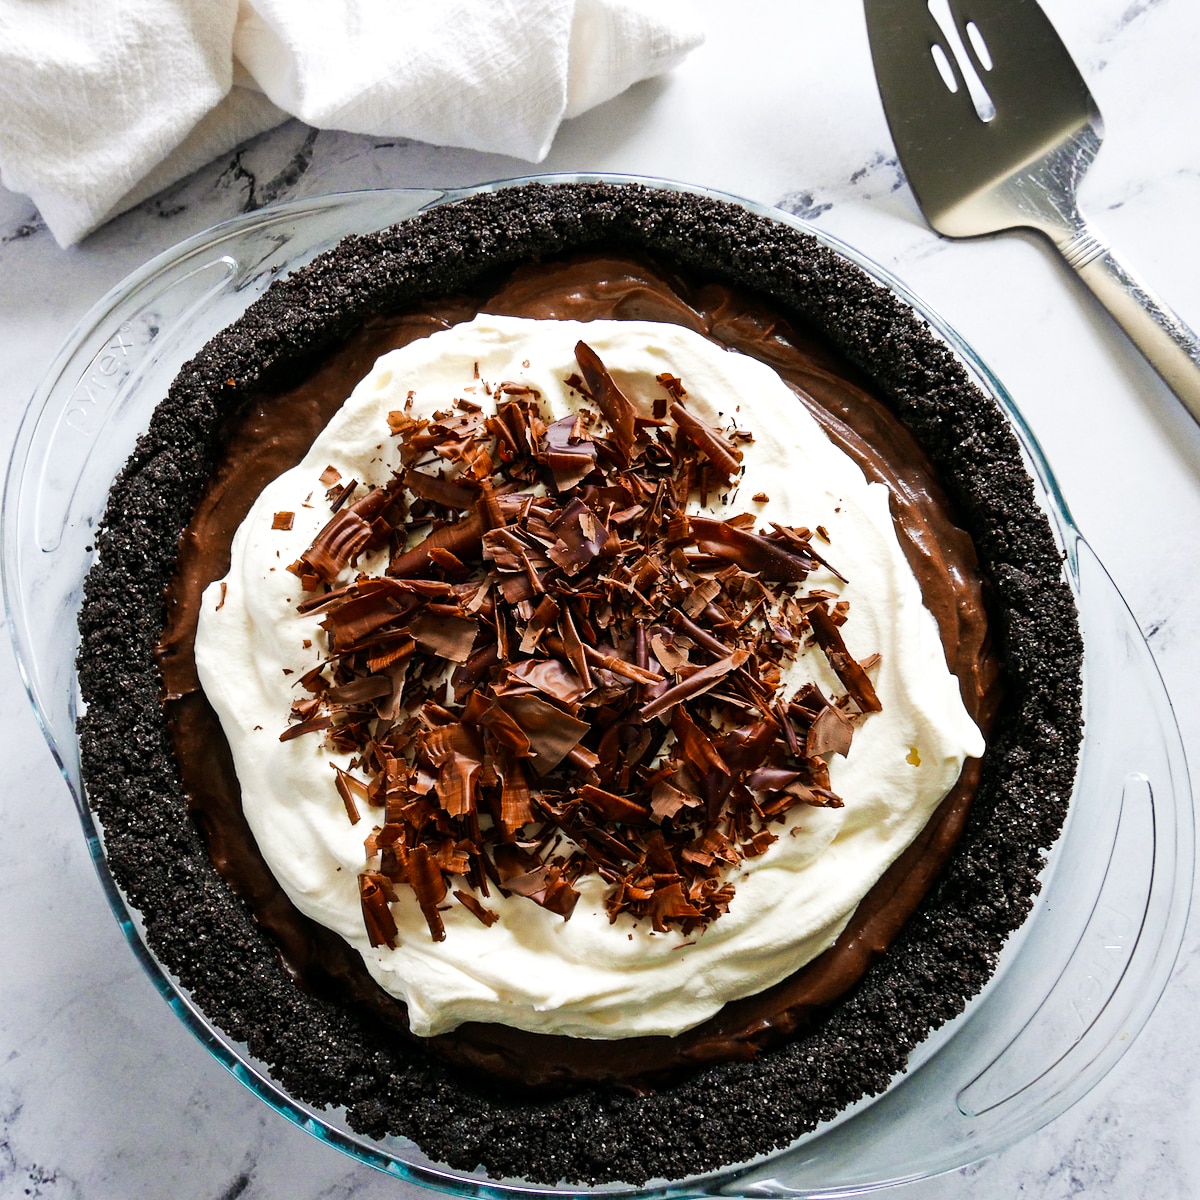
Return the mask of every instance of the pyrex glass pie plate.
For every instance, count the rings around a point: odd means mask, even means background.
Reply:
[[[144,944],[137,914],[128,907],[107,869],[102,838],[83,794],[75,726],[79,700],[74,668],[76,619],[108,488],[180,366],[284,272],[296,268],[350,233],[369,232],[470,192],[399,189],[337,195],[275,206],[224,223],[159,256],[117,286],[85,317],[60,352],[25,415],[9,466],[2,512],[5,605],[22,675],[44,734],[75,799],[91,853],[109,901],[139,961],[185,1024],[235,1077],[296,1124],[361,1161],[401,1178],[465,1195],[764,1196],[808,1197],[849,1195],[954,1169],[1000,1149],[1048,1123],[1088,1091],[1114,1064],[1148,1017],[1170,974],[1187,918],[1194,859],[1191,798],[1182,746],[1168,697],[1140,631],[1116,589],[1076,527],[1036,442],[1005,389],[957,333],[889,273],[834,238],[785,214],[724,195],[709,194],[806,231],[852,261],[918,311],[1005,412],[1024,450],[1037,492],[1062,545],[1067,576],[1079,606],[1085,649],[1085,741],[1067,828],[1052,854],[1033,913],[1006,949],[995,977],[959,1018],[930,1036],[911,1058],[909,1070],[878,1097],[861,1102],[781,1152],[709,1175],[642,1187],[548,1188],[440,1168],[403,1138],[371,1139],[351,1131],[338,1110],[318,1111],[290,1097],[248,1053],[212,1026]],[[544,182],[625,181],[617,176],[541,176]]]

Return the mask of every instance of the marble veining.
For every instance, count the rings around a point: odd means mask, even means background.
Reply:
[[[860,6],[809,0],[700,0],[710,41],[675,72],[565,124],[542,170],[612,170],[675,178],[773,203],[847,240],[899,275],[967,336],[1012,392],[1045,448],[1078,523],[1124,593],[1158,660],[1187,746],[1200,737],[1200,431],[1045,245],[1022,234],[951,244],[927,230],[903,181],[873,84]],[[0,631],[0,737],[6,768],[0,793],[0,1200],[267,1200],[379,1200],[423,1192],[347,1159],[284,1121],[227,1075],[183,1027],[142,974],[113,920],[93,871],[70,798],[36,726],[4,631]],[[221,220],[282,200],[356,188],[462,186],[530,172],[518,159],[316,130],[291,121],[239,148],[112,222],[70,252],[59,251],[27,199],[0,190],[0,453],[6,462],[24,405],[71,326],[116,282],[155,254]],[[1200,325],[1200,265],[1190,232],[1200,205],[1199,5],[1183,0],[1043,0],[1105,112],[1106,140],[1081,194],[1084,209],[1102,213],[1109,238],[1194,327]],[[1200,1004],[1200,946],[1193,928],[1159,1008],[1115,1069],[1084,1099],[1051,1125],[996,1156],[946,1176],[894,1189],[899,1200],[1046,1198],[1186,1200],[1200,1192],[1200,1040],[1193,1033]]]

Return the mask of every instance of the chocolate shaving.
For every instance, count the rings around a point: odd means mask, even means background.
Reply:
[[[449,661],[457,663],[465,662],[469,659],[479,628],[479,621],[473,617],[426,614],[415,617],[407,626],[408,631],[419,646]]]
[[[441,871],[424,844],[417,844],[404,855],[404,866],[408,882],[415,894],[434,941],[445,941],[445,929],[438,906],[445,899],[447,888]]]
[[[363,872],[358,877],[361,907],[371,947],[387,945],[389,949],[396,949],[398,931],[389,904],[389,898],[395,900],[395,894],[388,879],[377,872]]]
[[[694,416],[677,400],[669,408],[669,415],[674,419],[680,430],[705,456],[727,483],[741,468],[742,453],[717,432]]]
[[[738,529],[729,523],[701,517],[691,517],[691,526],[696,545],[705,553],[736,564],[746,571],[755,573],[763,580],[779,582],[803,582],[818,565],[816,558],[795,551],[782,543],[748,531]]]
[[[548,426],[545,433],[545,449],[542,459],[550,471],[556,492],[564,492],[580,483],[596,468],[596,448],[594,442],[581,429],[578,417],[567,416]]]
[[[376,674],[360,677],[332,686],[325,690],[322,697],[325,702],[348,708],[364,704],[390,694],[391,688],[390,682],[386,677]]]
[[[575,347],[575,354],[590,393],[611,426],[614,441],[621,452],[624,462],[628,462],[634,445],[636,434],[636,411],[631,403],[614,381],[594,350],[581,340]]]
[[[532,695],[503,697],[500,702],[505,711],[516,721],[528,738],[532,752],[532,762],[539,774],[546,775],[558,765],[590,729],[590,725],[570,716],[552,704]]]
[[[815,719],[808,732],[805,745],[805,752],[808,757],[829,757],[832,753],[846,755],[850,749],[854,728],[853,723],[837,706],[827,706]]]
[[[342,798],[348,816],[352,824],[357,824],[361,817],[355,798],[366,799],[368,792],[367,787],[336,764],[331,764],[335,772],[335,781],[338,792]]]
[[[568,919],[579,898],[579,894],[564,876],[560,866],[540,864],[528,872],[505,879],[505,888],[509,891],[532,900],[548,910]]]
[[[666,711],[684,700],[701,695],[716,685],[718,681],[730,672],[742,666],[749,657],[749,651],[737,650],[725,658],[701,668],[689,677],[642,706],[639,713],[643,720],[648,720]]]
[[[489,927],[499,920],[499,914],[493,910],[486,908],[473,893],[459,889],[454,889],[452,894],[461,904],[487,927]]]
[[[433,476],[415,469],[406,469],[402,477],[404,487],[415,496],[424,499],[434,501],[439,504],[464,509],[471,508],[479,492],[461,482],[447,480],[439,476]]]
[[[332,717],[327,714],[322,714],[288,727],[279,736],[279,741],[284,742],[292,740],[297,737],[310,733],[329,729],[332,724]]]
[[[691,793],[684,791],[665,780],[661,780],[653,786],[651,812],[654,820],[660,823],[666,819],[674,817],[683,809],[701,804],[700,798]]]
[[[383,489],[375,489],[347,508],[340,508],[318,534],[311,545],[300,557],[300,562],[323,582],[332,583],[340,573],[357,560],[358,556],[371,544],[376,532],[372,523],[387,504],[390,495]],[[304,579],[305,573],[294,564],[289,568]],[[305,581],[306,590],[312,590]]]
[[[571,668],[553,657],[542,660],[526,660],[508,668],[508,678],[530,685],[566,706],[576,705],[591,690]]]
[[[818,605],[809,611],[807,615],[816,641],[821,647],[842,684],[863,713],[879,712],[882,707],[871,681],[861,666],[849,653],[839,631],[825,608]]]
[[[645,825],[650,823],[651,813],[649,809],[629,799],[587,784],[580,789],[579,798],[589,807],[598,813],[605,820],[621,824]]]

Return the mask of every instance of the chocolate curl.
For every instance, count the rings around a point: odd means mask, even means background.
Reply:
[[[656,375],[656,380],[667,392],[672,400],[680,401],[688,395],[680,379],[666,371]],[[661,417],[666,413],[656,413]]]
[[[609,538],[609,530],[589,508],[576,497],[551,524],[550,528],[559,540],[546,551],[547,557],[570,576],[578,574],[594,559],[601,555]]]
[[[882,705],[869,678],[858,662],[849,653],[840,632],[827,611],[818,604],[808,612],[807,616],[815,638],[827,657],[833,670],[863,713],[881,712]]]
[[[742,846],[742,850],[747,858],[756,857],[762,854],[777,840],[777,836],[768,829],[763,828],[753,835],[749,842]]]
[[[311,545],[301,555],[300,562],[308,566],[323,582],[330,583],[365,549],[372,537],[372,526],[349,508],[338,512],[318,534]]]
[[[334,762],[329,764],[338,773],[335,780],[337,787],[337,793],[342,799],[342,804],[346,805],[346,814],[350,819],[350,824],[358,824],[361,819],[358,804],[354,804],[354,794],[349,785],[359,781],[352,778]],[[366,787],[361,791],[362,797],[366,798]]]
[[[440,477],[430,475],[413,468],[408,468],[403,472],[402,479],[403,486],[414,495],[451,508],[463,510],[472,508],[478,495],[478,489],[466,485],[464,480],[450,481]]]
[[[460,521],[445,525],[430,533],[426,539],[417,546],[393,559],[388,568],[389,576],[402,578],[417,575],[426,570],[430,562],[430,550],[436,547],[447,549],[462,561],[479,557],[482,536],[485,531],[483,516],[477,511],[473,511],[469,516]]]
[[[452,893],[453,897],[488,928],[499,919],[499,914],[492,910],[485,907],[473,894],[460,889],[455,889]]]
[[[475,733],[462,724],[455,722],[431,730],[425,738],[424,745],[430,763],[438,770],[436,789],[443,808],[451,817],[464,817],[476,812],[476,794],[482,762]]]
[[[423,843],[410,848],[401,848],[400,853],[405,870],[406,880],[416,896],[434,942],[445,940],[445,929],[438,907],[445,899],[448,890],[440,868]]]
[[[306,566],[324,582],[330,583],[366,549],[375,536],[374,522],[392,500],[392,494],[388,488],[375,488],[347,508],[340,509],[316,536],[310,546],[300,557],[300,563]],[[295,570],[297,574],[304,578],[303,570]]]
[[[504,527],[485,530],[481,540],[481,553],[483,561],[492,563],[497,570],[505,572],[517,572],[524,569],[524,561],[521,554],[527,548],[517,529]]]
[[[651,812],[645,807],[626,798],[591,785],[584,785],[579,791],[579,798],[586,804],[607,820],[632,825],[649,825],[651,821]]]
[[[677,644],[674,636],[667,632],[654,634],[649,641],[649,648],[655,658],[670,675],[690,665],[688,650],[682,646]],[[727,647],[723,653],[731,653],[732,649]]]
[[[521,652],[529,654],[533,653],[545,636],[546,632],[553,624],[559,613],[559,606],[550,596],[544,596],[538,605],[524,632],[520,645]]]
[[[681,603],[681,607],[688,616],[696,616],[703,612],[711,602],[715,600],[720,594],[721,586],[717,579],[710,578],[702,580],[693,586]]]
[[[343,684],[330,687],[323,692],[325,702],[345,708],[361,705],[391,695],[391,682],[387,678],[376,675],[368,675],[353,679]]]
[[[583,648],[586,659],[593,664],[604,668],[617,675],[642,684],[651,684],[664,682],[663,676],[656,671],[641,668],[615,656],[604,653],[585,643]]]
[[[355,778],[337,764],[331,763],[335,776],[336,787],[342,799],[351,823],[356,824],[360,818],[355,797],[368,801],[368,790],[366,784]]]
[[[285,742],[312,732],[316,732],[330,728],[332,724],[332,717],[326,713],[287,727],[279,736],[279,742]]]
[[[599,764],[599,759],[598,755],[581,744],[577,744],[566,755],[564,761],[571,763],[575,770],[587,776],[595,772]]]
[[[725,658],[701,668],[684,680],[668,689],[642,706],[638,713],[643,720],[649,720],[683,701],[705,693],[715,686],[725,676],[743,665],[750,658],[749,651],[737,650]]]
[[[669,929],[668,920],[699,920],[704,914],[693,904],[684,892],[680,881],[676,881],[655,888],[649,903],[648,913],[656,932],[665,932]]]
[[[483,521],[485,531],[505,526],[505,517],[500,503],[490,482],[485,479],[480,481],[481,495],[475,506]]]
[[[795,546],[800,554],[810,556],[829,571],[844,584],[848,582],[845,576],[826,559],[814,549],[808,539],[809,531],[803,531],[806,536],[801,537],[796,529],[780,525],[776,522],[771,522],[772,528],[780,539]],[[823,526],[818,526],[818,531],[824,534]],[[824,538],[828,543],[828,537],[826,533]]]
[[[493,703],[480,719],[479,724],[489,730],[497,743],[514,756],[518,758],[532,757],[533,753],[529,738],[521,727],[499,704]]]
[[[389,904],[389,899],[395,900],[395,894],[390,881],[384,875],[374,872],[363,872],[358,877],[361,908],[371,947],[385,945],[392,950],[396,948],[398,931]]]
[[[385,579],[359,579],[351,583],[305,599],[295,606],[297,613],[305,615],[330,608],[337,609],[346,604],[351,600],[378,591],[387,592],[393,590],[392,582]],[[411,592],[411,587],[405,588],[401,587],[397,592]]]
[[[740,775],[754,771],[765,761],[780,732],[778,726],[772,721],[762,720],[748,726],[733,730],[721,739],[721,753],[730,770]]]
[[[593,685],[585,648],[578,634],[569,605],[563,604],[560,608],[558,626],[561,636],[564,656],[574,669],[584,687],[590,691]]]
[[[460,704],[471,691],[478,687],[491,669],[499,660],[499,652],[494,642],[489,642],[472,653],[464,664],[456,667],[452,675],[452,685],[455,689],[456,699]]]
[[[658,822],[674,817],[681,809],[697,807],[702,803],[700,797],[682,790],[666,780],[660,780],[653,788],[651,797],[652,801],[651,808],[653,819]]]
[[[692,535],[698,547],[706,554],[734,563],[746,571],[758,574],[761,579],[776,582],[803,582],[818,563],[814,558],[803,556],[782,543],[745,530],[740,530],[726,522],[692,515],[690,519]]]
[[[732,653],[733,648],[715,637],[709,632],[693,621],[679,609],[674,609],[669,616],[670,622],[701,646],[708,650],[712,653],[722,657]]]
[[[508,400],[498,405],[496,417],[486,419],[485,428],[497,438],[497,454],[500,462],[506,464],[531,453],[534,444],[531,440],[528,422],[529,414],[527,409],[519,400]],[[497,390],[498,395],[505,390],[502,384]]]
[[[530,788],[523,769],[519,762],[501,760],[496,767],[501,780],[501,798],[500,821],[509,837],[515,836],[518,830],[534,819]]]
[[[367,670],[386,675],[392,682],[392,695],[396,690],[396,684],[403,684],[408,661],[416,648],[416,644],[407,634],[394,640],[390,637],[379,641],[374,648],[367,651]]]
[[[719,473],[723,475],[726,482],[738,472],[741,466],[742,453],[717,432],[692,414],[677,400],[669,406],[669,414],[680,430],[705,456]]]
[[[782,790],[800,777],[800,771],[781,767],[763,766],[749,774],[745,780],[746,785],[754,791],[765,792]]]
[[[636,438],[636,410],[615,382],[594,350],[581,340],[575,346],[575,354],[589,391],[612,428],[613,440],[621,455],[625,465],[629,464],[631,454]]]
[[[347,589],[341,602],[327,612],[320,624],[330,636],[330,647],[334,654],[341,654],[376,637],[380,630],[396,622],[420,603],[418,598],[393,591],[386,586],[389,581],[374,580],[352,585]]]
[[[426,539],[410,550],[395,557],[388,568],[388,575],[395,578],[408,578],[419,575],[427,569],[431,560],[429,552],[436,547],[447,549],[461,561],[479,560],[482,536],[486,531],[484,517],[476,507],[462,520],[443,526],[430,533]],[[524,504],[524,497],[509,495],[495,497],[505,518],[518,512]]]

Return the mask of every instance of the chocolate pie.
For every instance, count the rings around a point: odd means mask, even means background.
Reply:
[[[345,1107],[352,1128],[412,1138],[432,1160],[537,1182],[673,1179],[764,1154],[888,1083],[911,1049],[979,990],[1036,893],[1038,868],[1066,813],[1080,736],[1078,627],[1058,552],[1005,418],[908,307],[810,236],[709,198],[624,184],[516,187],[472,197],[371,236],[352,238],[277,285],[185,366],[114,487],[81,617],[84,774],[114,875],[145,919],[150,945],[216,1024],[248,1047],[298,1099]],[[889,502],[898,561],[905,563],[967,732],[928,820],[885,853],[867,896],[829,925],[816,958],[719,996],[699,1017],[641,1027],[627,998],[566,1018],[573,1002],[534,998],[523,1017],[492,1004],[431,1018],[418,991],[385,986],[390,954],[442,945],[467,956],[507,926],[562,940],[609,930],[676,969],[739,923],[767,960],[788,937],[742,916],[762,863],[857,820],[842,767],[895,716],[889,671],[918,633],[882,648],[860,643],[870,601],[838,572],[848,498],[810,516],[789,506],[787,470],[755,486],[755,455],[790,438],[789,424],[752,403],[762,363]],[[319,463],[268,516],[249,559],[295,623],[295,663],[263,673],[286,700],[278,727],[246,717],[247,743],[318,757],[332,807],[357,929],[349,940],[311,918],[296,850],[267,847],[293,815],[242,801],[254,757],[229,721],[243,686],[224,649],[241,603],[233,536],[268,483],[301,464],[358,382],[401,391],[380,410],[378,479]],[[484,355],[437,407],[422,409],[391,376],[472,329],[491,339],[544,322],[588,321],[550,383],[535,386],[539,340],[496,376]],[[673,349],[634,405],[610,323],[644,349],[669,325],[737,364],[738,396],[708,406],[685,351]],[[913,735],[898,776],[921,773],[934,755]],[[556,419],[544,395],[560,384],[574,407]],[[815,677],[785,686],[788,670],[815,661]]]

